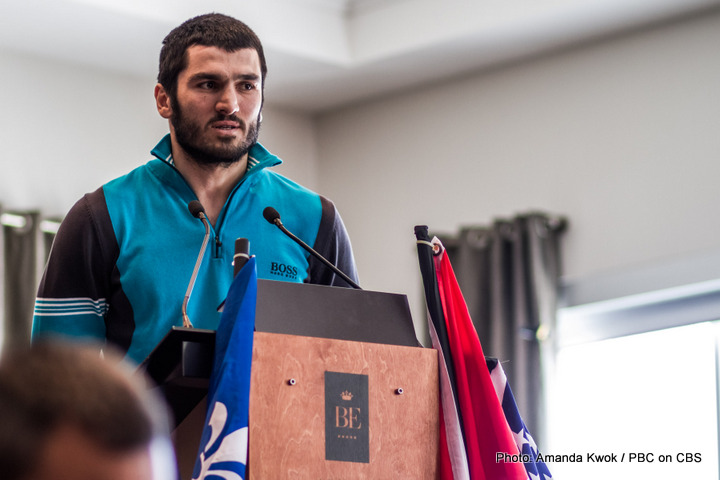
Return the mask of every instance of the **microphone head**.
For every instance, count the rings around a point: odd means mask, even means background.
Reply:
[[[197,200],[194,200],[190,202],[189,201],[188,208],[190,212],[194,217],[199,218],[201,213],[205,214],[205,210],[201,203]]]
[[[263,212],[263,216],[268,222],[272,224],[276,224],[276,222],[280,220],[280,214],[273,207],[269,206],[265,208]]]

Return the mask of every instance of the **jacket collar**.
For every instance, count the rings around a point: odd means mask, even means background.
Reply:
[[[281,159],[271,153],[258,142],[249,149],[247,173],[269,167],[275,166],[282,163]],[[170,165],[174,166],[171,144],[170,134],[166,134],[160,141],[150,152],[155,157]]]

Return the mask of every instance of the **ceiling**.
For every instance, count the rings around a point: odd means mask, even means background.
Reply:
[[[720,6],[719,0],[313,0],[0,0],[0,48],[8,49],[147,78],[155,77],[160,43],[169,30],[191,16],[212,11],[226,13],[247,22],[264,42],[269,69],[266,90],[267,104],[309,112],[329,110],[374,97],[528,57],[571,45]]]

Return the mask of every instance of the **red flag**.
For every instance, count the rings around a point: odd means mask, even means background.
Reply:
[[[498,399],[485,360],[484,353],[448,257],[444,250],[434,258],[440,296],[446,321],[453,365],[455,370],[457,392],[463,425],[470,476],[473,480],[527,480],[528,476],[520,459],[518,450]]]

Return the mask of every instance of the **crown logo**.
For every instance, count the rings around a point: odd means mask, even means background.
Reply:
[[[344,400],[348,401],[352,400],[353,396],[352,393],[346,390],[341,393],[341,398]]]

